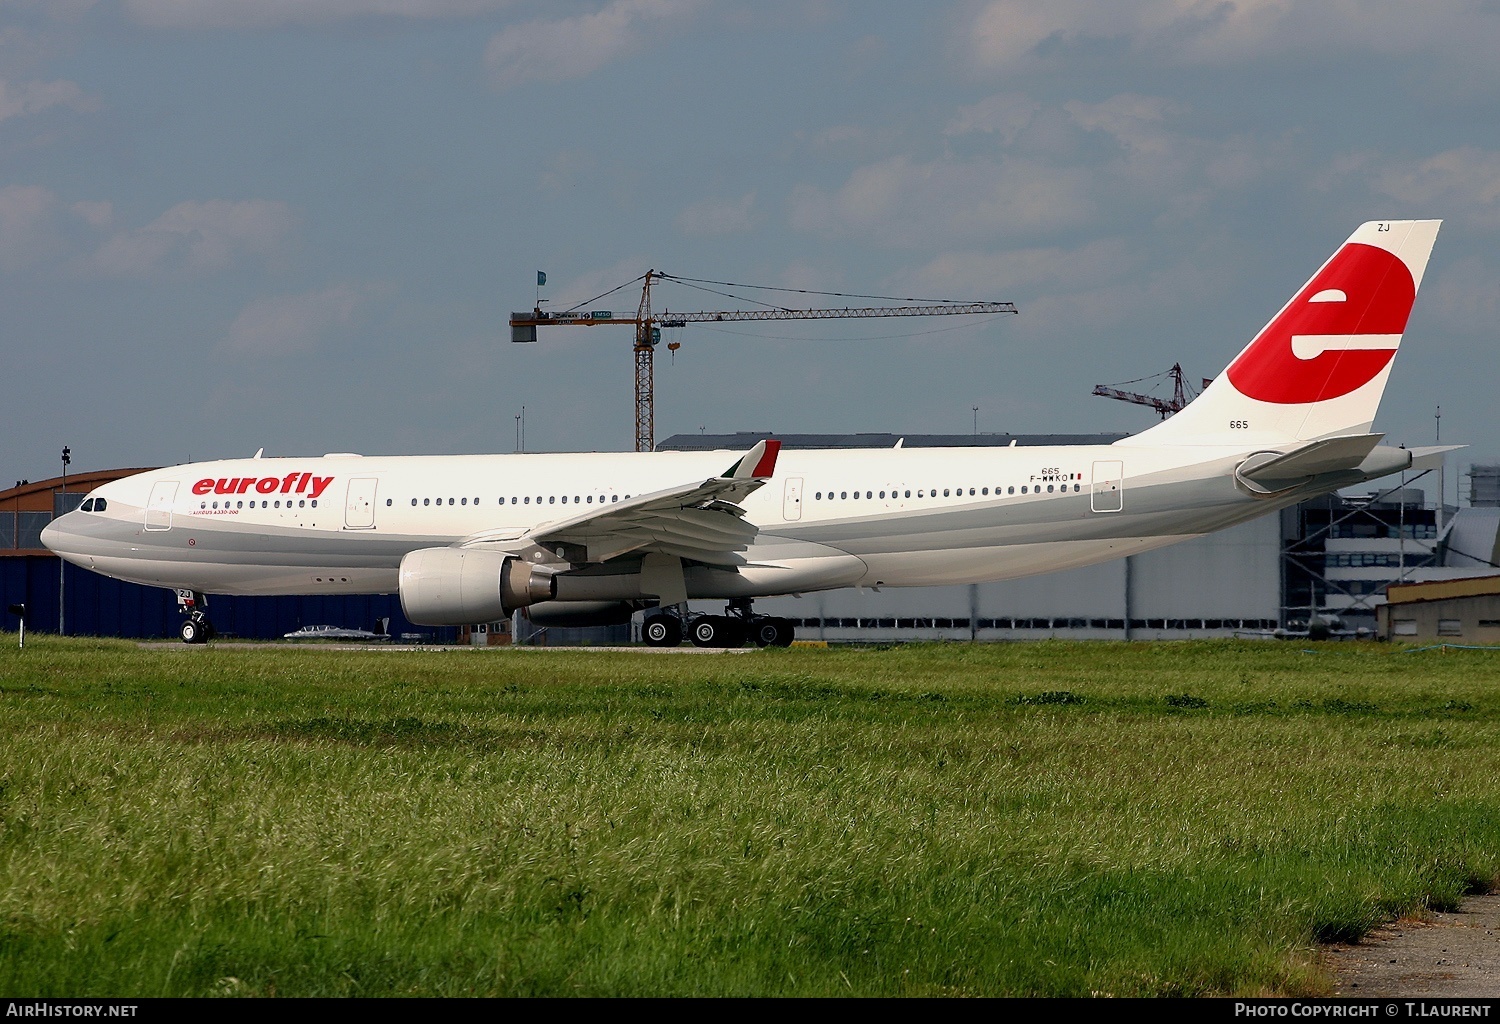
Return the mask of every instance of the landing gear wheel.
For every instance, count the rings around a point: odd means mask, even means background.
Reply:
[[[191,617],[184,620],[181,625],[179,631],[182,641],[187,644],[194,644],[205,643],[213,636],[212,625],[205,619]]]
[[[647,645],[653,647],[674,647],[680,644],[682,637],[682,627],[680,621],[673,615],[656,615],[645,618],[642,628],[642,636]]]
[[[746,631],[744,623],[731,617],[710,615],[700,617],[694,620],[690,628],[690,639],[694,645],[703,648],[729,648],[742,646],[746,638]]]
[[[744,620],[732,617],[727,617],[723,620],[724,626],[719,646],[726,648],[739,648],[745,645],[748,634],[748,625]]]
[[[695,646],[702,648],[721,647],[727,625],[727,618],[720,616],[701,616],[691,623],[689,632],[691,641]]]
[[[750,627],[750,635],[753,642],[759,647],[773,646],[778,647],[789,647],[794,635],[794,627],[787,619],[775,617],[765,617],[754,620]]]

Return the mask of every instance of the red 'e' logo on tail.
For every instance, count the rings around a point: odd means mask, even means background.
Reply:
[[[1368,383],[1392,361],[1415,299],[1415,287],[1410,271],[1399,257],[1384,249],[1359,243],[1345,245],[1226,370],[1239,392],[1255,400],[1278,404],[1305,404],[1341,397]]]

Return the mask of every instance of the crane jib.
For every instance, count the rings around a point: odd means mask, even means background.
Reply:
[[[653,279],[683,280],[652,270],[636,280],[643,282],[639,306],[634,317],[615,316],[613,310],[595,309],[591,310],[543,311],[539,305],[531,311],[511,313],[512,342],[536,342],[536,326],[595,326],[607,324],[631,325],[635,326],[635,451],[651,451],[654,447],[654,347],[660,340],[660,328],[685,326],[690,323],[856,318],[901,317],[1019,313],[1012,302],[920,302],[913,304],[828,308],[791,308],[766,304],[760,309],[654,313],[651,306]],[[590,305],[619,290],[623,285],[588,300]],[[727,292],[715,292],[733,298],[740,298]],[[848,297],[877,298],[881,296],[852,296]]]

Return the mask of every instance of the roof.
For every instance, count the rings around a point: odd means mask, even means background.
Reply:
[[[1091,444],[1107,445],[1126,437],[1127,433],[1061,434],[1020,434],[998,433],[960,434],[899,434],[882,432],[846,434],[782,434],[766,431],[742,431],[729,434],[677,434],[657,444],[657,451],[745,450],[767,437],[780,439],[783,449],[873,449],[894,448],[899,440],[904,448],[967,447],[1043,446],[1050,445]]]
[[[1392,584],[1387,588],[1387,603],[1392,605],[1478,596],[1500,595],[1500,574],[1484,576],[1416,583]]]
[[[0,490],[0,511],[44,511],[49,513],[53,511],[53,494],[63,489],[64,480],[61,476],[44,480],[24,482],[8,489]],[[108,482],[149,471],[155,467],[143,467],[100,470],[67,474],[66,489],[69,493],[84,493]]]

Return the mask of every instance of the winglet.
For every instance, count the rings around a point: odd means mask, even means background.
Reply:
[[[744,456],[722,474],[723,478],[736,479],[769,479],[773,474],[781,446],[781,441],[777,439],[766,439],[759,442]]]

